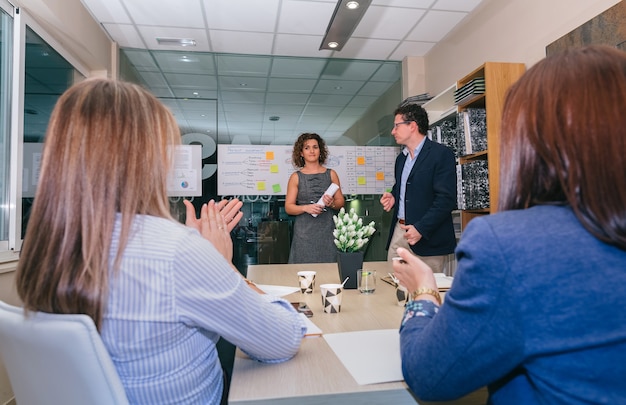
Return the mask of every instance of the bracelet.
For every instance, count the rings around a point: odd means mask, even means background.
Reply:
[[[411,294],[412,301],[413,300],[415,300],[417,296],[422,295],[430,295],[434,297],[437,301],[439,305],[442,305],[442,300],[440,295],[438,291],[430,288],[419,288]]]
[[[243,278],[243,279],[246,283],[246,284],[250,286],[251,285],[257,286],[256,285],[253,281],[252,281],[246,278]]]

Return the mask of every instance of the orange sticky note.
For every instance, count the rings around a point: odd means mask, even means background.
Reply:
[[[365,158],[363,156],[359,156],[358,158],[357,156],[357,164],[360,165],[364,165],[365,163]]]
[[[376,172],[376,180],[384,180],[385,178],[384,172]]]
[[[266,160],[274,160],[274,152],[272,151],[266,151]]]

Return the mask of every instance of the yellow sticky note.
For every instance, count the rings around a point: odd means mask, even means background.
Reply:
[[[376,172],[376,180],[384,180],[385,178],[384,172]]]
[[[266,151],[266,160],[274,160],[274,152],[272,151]]]
[[[257,183],[257,190],[264,190],[266,189],[266,185],[264,181],[260,181],[258,182]]]
[[[276,184],[272,185],[273,192],[275,193],[279,193],[281,192],[281,188],[280,184]]]
[[[365,163],[365,157],[361,156],[357,157],[357,164],[360,165],[364,165]]]
[[[270,165],[270,172],[273,173],[278,173],[279,171],[279,166],[277,164],[274,164]]]
[[[357,184],[360,185],[366,185],[367,181],[366,182],[366,177],[362,176],[359,176],[357,179]]]

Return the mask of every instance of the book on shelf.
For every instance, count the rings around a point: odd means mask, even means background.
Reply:
[[[479,94],[484,94],[485,90],[485,79],[481,77],[473,79],[458,89],[454,91],[454,99],[456,104],[462,103],[462,102]]]
[[[461,165],[461,191],[460,196],[459,209],[470,210],[486,209],[490,207],[490,203],[488,169],[488,162],[485,160],[475,160]]]
[[[457,118],[457,114],[453,114],[442,120],[438,121],[436,125],[431,126],[430,130],[431,134],[430,139],[438,142],[450,148],[457,159],[461,155],[458,149]]]
[[[483,108],[469,108],[459,113],[458,124],[458,131],[460,148],[463,156],[487,150],[486,116],[486,110]]]
[[[401,102],[399,106],[403,106],[407,105],[412,104],[422,105],[433,98],[429,93],[424,93],[417,95],[408,97],[404,100]]]

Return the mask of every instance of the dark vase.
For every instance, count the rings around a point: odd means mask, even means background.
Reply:
[[[357,289],[357,270],[361,270],[362,268],[364,256],[364,252],[361,251],[357,252],[345,252],[337,251],[337,261],[339,272],[340,282],[343,282],[348,276],[349,278],[344,286],[345,289]]]

